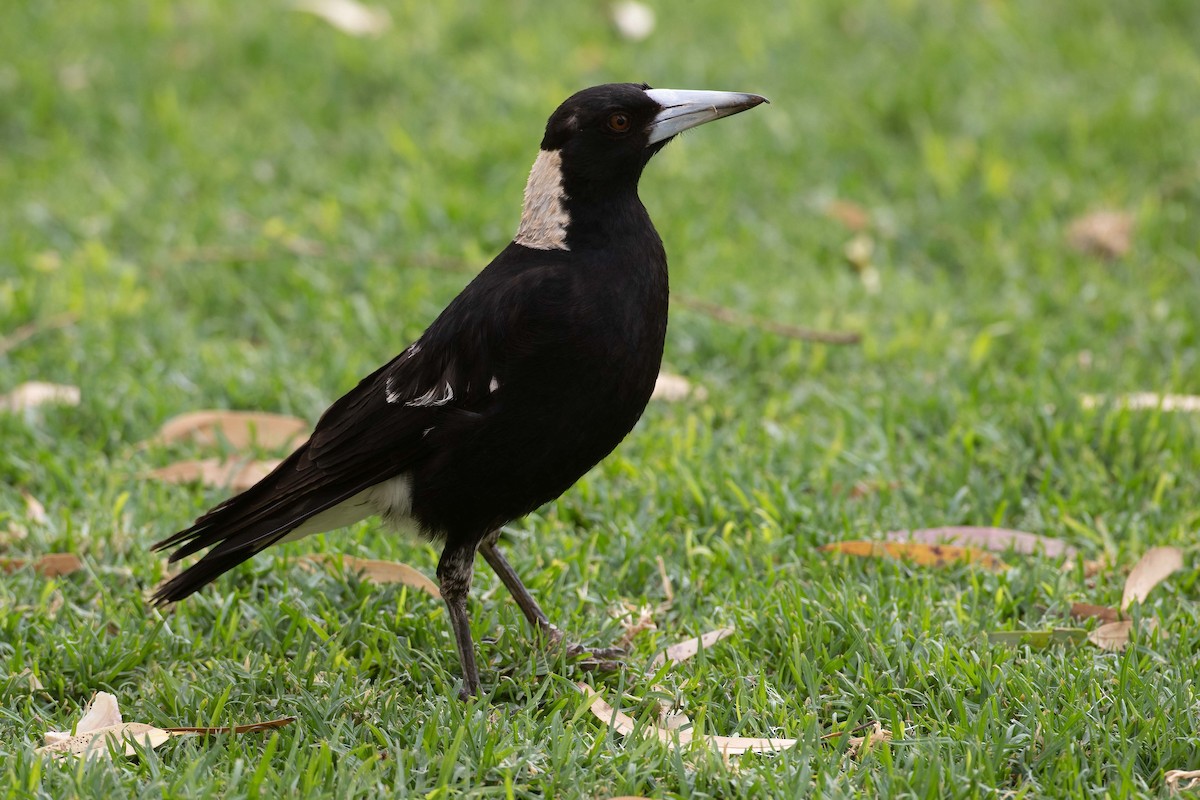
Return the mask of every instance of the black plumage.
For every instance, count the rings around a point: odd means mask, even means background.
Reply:
[[[158,603],[178,601],[273,543],[344,525],[377,513],[394,522],[412,521],[424,534],[445,543],[438,570],[464,673],[463,695],[479,693],[479,682],[465,609],[476,551],[481,552],[513,594],[529,621],[556,639],[561,638],[495,546],[498,529],[561,494],[624,439],[644,410],[659,371],[667,322],[668,282],[666,254],[636,188],[648,160],[681,130],[758,105],[764,98],[737,93],[658,90],[633,84],[611,84],[577,92],[551,116],[529,181],[518,235],[440,314],[418,341],[334,403],[322,416],[311,438],[258,484],[210,510],[190,527],[153,546],[157,549],[176,546],[172,562],[209,547],[199,562],[163,583],[153,596]]]

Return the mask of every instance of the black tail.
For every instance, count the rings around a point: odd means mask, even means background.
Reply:
[[[340,503],[376,482],[375,478],[363,484],[331,485],[326,474],[310,460],[307,442],[253,487],[215,507],[197,519],[193,525],[153,545],[153,551],[181,545],[168,559],[173,562],[208,547],[213,547],[197,563],[157,587],[152,597],[154,604],[162,605],[183,599],[285,536],[307,519]]]

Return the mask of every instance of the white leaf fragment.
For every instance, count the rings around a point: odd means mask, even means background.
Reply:
[[[74,386],[34,381],[21,384],[6,394],[0,396],[0,411],[17,412],[25,412],[43,405],[51,404],[73,406],[79,405],[81,397],[80,389]]]
[[[653,33],[656,23],[654,11],[646,4],[632,0],[625,0],[615,4],[612,9],[612,19],[619,34],[624,38],[631,41],[643,41]]]
[[[334,27],[352,36],[379,36],[391,26],[391,18],[386,10],[366,5],[355,0],[294,0],[293,8],[298,11],[307,12],[319,17]]]

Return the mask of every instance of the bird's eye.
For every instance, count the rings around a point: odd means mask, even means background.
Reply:
[[[622,112],[617,112],[610,115],[607,121],[607,125],[610,130],[617,133],[624,133],[630,130],[632,123],[630,116]]]

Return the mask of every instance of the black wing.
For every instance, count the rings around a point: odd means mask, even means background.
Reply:
[[[169,558],[172,562],[211,546],[201,560],[160,587],[154,595],[158,603],[179,600],[286,535],[308,519],[339,504],[367,488],[407,471],[428,454],[425,435],[429,430],[452,419],[459,424],[483,415],[492,401],[493,378],[503,374],[509,361],[536,348],[545,321],[539,313],[528,314],[553,270],[535,269],[508,276],[499,258],[460,294],[416,343],[365,379],[325,411],[308,441],[253,487],[211,509],[190,527],[154,545],[155,550],[181,545]]]

